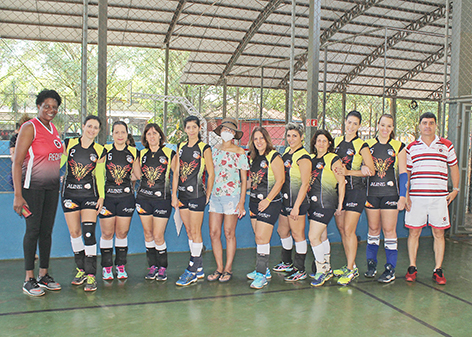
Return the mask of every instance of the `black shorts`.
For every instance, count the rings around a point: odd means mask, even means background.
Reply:
[[[280,213],[281,215],[285,216],[289,216],[291,211],[292,211],[293,207],[289,207],[283,204]],[[305,216],[309,208],[309,204],[308,203],[306,204],[302,204],[299,208],[299,216]]]
[[[343,204],[343,210],[346,211],[351,211],[359,213],[362,213],[363,210],[365,205],[366,199],[366,190],[364,189],[348,189],[350,190],[346,190],[344,199]]]
[[[203,196],[195,199],[181,200],[179,199],[181,204],[179,206],[180,209],[188,209],[191,211],[203,212],[205,208],[206,204],[206,196]]]
[[[310,207],[308,211],[308,216],[309,220],[311,220],[322,223],[323,224],[328,225],[331,220],[333,217],[336,210],[336,209],[327,208],[315,207]]]
[[[132,217],[135,209],[135,198],[133,194],[129,194],[129,195],[117,197],[115,196],[106,196],[103,207],[99,215],[99,218],[108,218],[116,216],[125,217]]]
[[[99,198],[95,196],[79,197],[68,197],[64,196],[66,197],[62,197],[62,208],[64,213],[78,211],[85,209],[96,209],[98,199]]]
[[[281,209],[283,203],[279,200],[275,201],[272,201],[269,205],[263,212],[259,212],[258,207],[259,203],[250,202],[249,204],[250,214],[250,218],[259,221],[267,223],[273,226],[277,222]]]
[[[171,201],[170,199],[163,199],[149,198],[138,196],[136,199],[136,209],[139,215],[152,215],[159,218],[165,218],[169,219],[172,210]]]
[[[399,198],[398,194],[394,196],[367,196],[367,201],[366,199],[365,207],[369,209],[387,209],[396,210]]]

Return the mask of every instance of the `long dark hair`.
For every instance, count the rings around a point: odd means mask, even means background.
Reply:
[[[127,133],[129,133],[128,131],[128,127],[126,123],[123,121],[117,121],[113,123],[112,128],[112,133],[114,130],[115,126],[119,125],[123,125],[125,128]]]
[[[351,116],[359,119],[359,126],[362,122],[362,118],[361,113],[355,110],[350,111],[348,114],[347,114],[345,119],[347,120],[349,116],[350,118]],[[356,135],[359,136],[358,130],[357,132],[356,130]]]
[[[184,130],[189,121],[190,122],[195,122],[200,129],[201,125],[200,120],[197,116],[191,115],[184,119],[183,124]],[[198,138],[199,140],[203,139],[201,137],[200,131],[198,134]]]
[[[317,139],[320,135],[323,135],[328,139],[329,145],[327,152],[334,152],[334,142],[333,138],[330,133],[327,130],[321,129],[318,130],[317,129],[311,140],[310,146],[310,150],[313,154],[317,155],[317,151],[315,146]]]
[[[270,136],[268,132],[265,128],[260,126],[256,126],[253,130],[250,136],[248,146],[250,154],[251,161],[255,159],[259,153],[254,144],[254,136],[256,132],[261,132],[267,144],[266,149],[264,155],[266,155],[271,151],[275,149]]]
[[[150,129],[154,128],[159,134],[160,136],[159,146],[162,147],[164,144],[166,140],[166,138],[162,130],[157,123],[150,123],[146,125],[141,138],[142,143],[144,147],[149,149],[149,144],[146,138],[146,135]]]
[[[378,126],[380,123],[381,119],[385,117],[386,118],[388,118],[392,120],[394,125],[395,125],[395,121],[393,116],[390,114],[384,114],[382,115],[381,115],[378,121]],[[389,140],[393,139],[395,138],[395,134],[393,130],[392,130],[389,136]]]

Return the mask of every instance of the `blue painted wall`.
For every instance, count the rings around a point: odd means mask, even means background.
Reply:
[[[25,227],[24,219],[19,217],[13,210],[12,206],[13,202],[13,193],[0,193],[0,204],[2,207],[0,225],[0,259],[15,259],[23,257],[22,243]],[[70,243],[70,239],[62,208],[58,207],[53,235],[52,253],[51,257],[63,257],[72,256],[72,252]],[[188,251],[188,244],[187,237],[184,227],[179,237],[177,235],[172,216],[168,224],[166,232],[166,241],[169,252]],[[144,253],[145,251],[142,227],[138,216],[134,213],[129,234],[129,253]],[[254,236],[248,214],[244,218],[239,221],[236,232],[238,248],[246,248],[255,247]],[[204,244],[208,249],[211,249],[211,243],[209,235],[208,218],[208,213],[205,212],[202,232]],[[366,240],[367,234],[367,220],[364,212],[360,219],[357,231],[362,240]],[[331,242],[340,242],[340,236],[333,219],[328,227],[328,236]],[[403,238],[407,236],[408,230],[403,226],[404,212],[399,212],[397,228],[398,237]],[[277,224],[271,241],[271,245],[276,246],[280,246],[280,240],[276,232]],[[430,228],[423,230],[423,235],[431,235]],[[98,227],[97,232],[97,237],[100,237],[100,231]]]

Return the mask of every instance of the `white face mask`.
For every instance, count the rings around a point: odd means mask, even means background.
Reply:
[[[224,132],[221,132],[220,137],[224,140],[222,141],[227,141],[225,142],[232,140],[234,138],[234,134],[230,132],[226,131],[222,131]]]

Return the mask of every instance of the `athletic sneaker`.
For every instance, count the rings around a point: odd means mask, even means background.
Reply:
[[[333,270],[333,275],[336,277],[341,277],[346,274],[350,272],[346,265],[338,269]],[[355,277],[357,277],[359,276],[358,269],[356,266],[354,269]]]
[[[359,276],[358,269],[359,268],[355,268],[352,270],[347,269],[347,271],[344,275],[339,278],[337,284],[345,286],[351,283],[352,281],[353,280]]]
[[[179,279],[176,283],[176,285],[181,286],[187,286],[197,281],[197,278],[196,273],[191,272],[186,269],[183,274],[179,277]]]
[[[406,281],[411,282],[416,281],[417,275],[417,268],[414,266],[410,266],[408,269],[405,277]]]
[[[256,274],[256,270],[252,271],[254,272],[249,273],[246,275],[248,279],[253,280],[255,279]],[[267,268],[266,271],[265,276],[267,280],[272,278],[272,276],[269,268]]]
[[[82,269],[76,268],[77,272],[75,276],[71,282],[72,285],[80,285],[84,283],[87,278],[86,274],[85,276],[85,271]]]
[[[39,286],[36,279],[32,278],[31,278],[27,281],[25,281],[22,288],[24,293],[34,297],[37,297],[45,295],[45,291]]]
[[[316,273],[313,278],[315,279],[311,282],[311,284],[312,286],[317,287],[321,286],[327,281],[333,277],[333,272],[330,270],[329,272],[323,273]]]
[[[125,269],[125,266],[123,265],[118,265],[120,266],[116,266],[117,275],[117,279],[122,280],[127,279],[128,277],[128,275]]]
[[[159,267],[156,279],[158,281],[163,281],[167,280],[167,276],[166,269],[165,267]]]
[[[103,267],[102,270],[102,276],[103,280],[109,281],[114,279],[114,276],[112,271],[112,267]]]
[[[88,275],[87,276],[87,281],[84,288],[84,291],[89,292],[96,291],[97,289],[97,283],[95,275],[90,274]]]
[[[442,268],[436,268],[433,273],[433,277],[432,277],[435,282],[440,285],[445,285],[446,283],[446,279],[443,273]]]
[[[149,272],[148,273],[145,277],[145,279],[150,280],[156,279],[158,271],[158,267],[157,267],[153,265],[149,268],[148,267]]]
[[[367,278],[373,278],[376,274],[377,272],[376,268],[377,266],[377,262],[372,259],[368,259],[367,262],[367,266],[368,270],[364,273],[364,276]]]
[[[48,290],[54,290],[52,291],[61,290],[61,286],[59,283],[55,282],[53,278],[48,274],[47,274],[43,276],[38,276],[37,281],[38,285],[42,288],[44,288]]]
[[[293,265],[294,264],[283,263],[285,262],[281,262],[272,268],[276,272],[291,272],[294,270]]]
[[[391,264],[389,263],[385,265],[385,270],[380,276],[378,279],[378,282],[384,283],[388,283],[394,280],[395,280],[395,270]]]
[[[204,279],[205,275],[203,267],[201,267],[197,269],[197,274],[196,272],[197,279]]]
[[[267,286],[268,282],[266,278],[262,273],[257,273],[257,271],[254,279],[250,286],[251,288],[258,289],[262,289],[266,284]]]
[[[294,282],[306,279],[307,278],[307,274],[306,271],[301,271],[294,269],[293,272],[288,275],[284,277],[284,280],[290,282]]]

